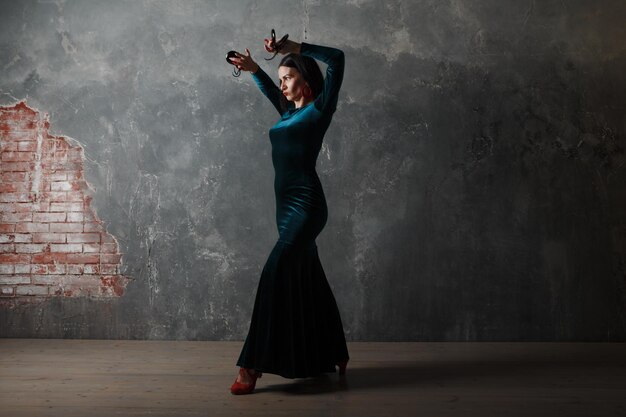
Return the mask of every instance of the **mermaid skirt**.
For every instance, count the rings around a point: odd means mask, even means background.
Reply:
[[[342,323],[336,302],[323,270],[315,241],[311,240],[304,244],[293,244],[279,238],[270,255],[262,271],[256,294],[249,331],[236,366],[255,369],[262,372],[280,375],[286,378],[305,378],[328,372],[336,372],[335,363],[349,359]]]

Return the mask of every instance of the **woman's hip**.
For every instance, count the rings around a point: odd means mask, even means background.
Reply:
[[[309,242],[315,239],[323,229],[327,221],[328,215],[326,203],[318,206],[305,208],[295,205],[285,205],[277,209],[276,218],[280,239],[286,243],[291,244]]]

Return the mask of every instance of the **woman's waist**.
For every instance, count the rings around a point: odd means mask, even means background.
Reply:
[[[319,180],[315,181],[281,181],[277,180],[274,184],[275,190],[280,192],[282,194],[301,194],[299,193],[315,195],[319,194],[323,195],[323,189],[321,184]]]
[[[276,193],[276,198],[277,208],[279,212],[283,212],[286,210],[293,210],[298,211],[302,210],[306,212],[315,211],[319,210],[323,211],[327,210],[327,203],[323,192],[321,188],[317,189],[289,188],[290,189],[278,190]]]
[[[311,168],[293,170],[289,169],[281,170],[275,170],[275,174],[274,183],[283,186],[322,186],[318,175],[314,167],[309,167]]]
[[[314,200],[320,201],[325,199],[323,189],[320,181],[317,177],[311,178],[283,179],[276,179],[274,185],[277,197],[300,199],[313,202]]]

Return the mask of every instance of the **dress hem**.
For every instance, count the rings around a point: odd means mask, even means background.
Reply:
[[[236,364],[237,366],[249,369],[253,369],[258,372],[276,375],[289,379],[294,379],[313,378],[322,376],[325,374],[333,373],[337,373],[336,365],[333,370],[321,371],[319,373],[315,374],[304,375],[300,374],[293,375],[285,374],[279,371],[273,369],[267,368],[262,368],[250,367],[243,365]]]

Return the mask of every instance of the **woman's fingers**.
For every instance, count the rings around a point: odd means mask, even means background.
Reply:
[[[265,44],[266,45],[264,45],[267,52],[273,52],[274,47],[274,43],[273,40],[265,39],[264,38]]]
[[[230,60],[234,66],[241,70],[248,70],[252,63],[250,52],[248,48],[245,48],[246,55],[244,55],[235,51],[235,56],[231,57]]]

